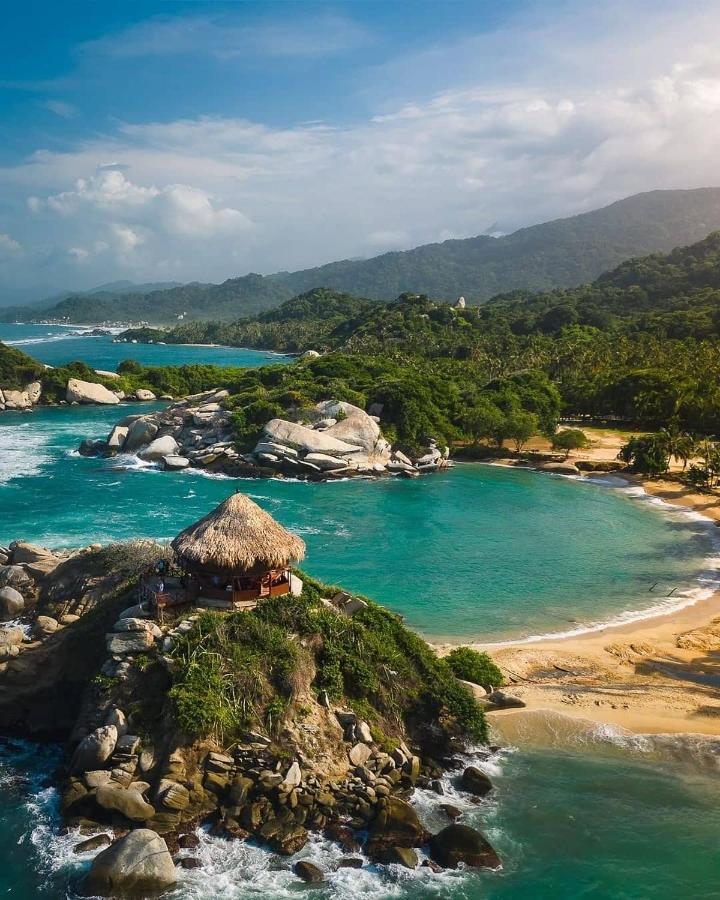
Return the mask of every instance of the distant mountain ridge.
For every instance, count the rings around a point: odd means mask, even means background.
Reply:
[[[406,292],[422,293],[442,300],[464,295],[468,303],[481,303],[498,294],[521,290],[539,291],[578,285],[592,280],[630,258],[662,252],[698,241],[720,227],[720,187],[688,190],[654,191],[626,198],[601,209],[532,226],[501,237],[481,236],[425,245],[411,250],[387,253],[367,260],[346,260],[295,272],[281,272],[268,276],[250,274],[218,284],[192,284],[144,293],[139,291],[110,297],[72,296],[34,315],[77,322],[97,322],[103,320],[145,321],[156,324],[174,323],[181,315],[185,321],[229,321],[271,309],[293,296],[321,287],[386,301]]]

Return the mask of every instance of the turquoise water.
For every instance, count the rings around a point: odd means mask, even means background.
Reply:
[[[81,457],[74,451],[83,437],[103,437],[120,414],[115,408],[48,408],[0,416],[0,544],[20,537],[51,546],[75,546],[143,535],[168,540],[239,487],[286,525],[301,533],[309,547],[304,566],[316,576],[367,594],[405,615],[410,624],[429,636],[493,639],[570,631],[604,621],[627,611],[686,601],[701,588],[695,579],[713,548],[707,524],[602,485],[476,464],[459,465],[445,473],[414,480],[392,479],[313,484],[273,480],[232,480],[193,472],[165,473],[123,456],[108,460]],[[122,414],[149,407],[127,405]]]
[[[626,754],[590,755],[566,750],[548,749],[508,753],[491,769],[496,788],[491,800],[475,807],[447,781],[445,798],[420,791],[416,802],[424,822],[435,830],[446,823],[437,807],[440,802],[451,802],[464,808],[465,821],[482,829],[506,861],[503,872],[475,874],[396,871],[372,867],[329,874],[329,884],[311,892],[313,897],[340,900],[360,898],[451,898],[455,900],[577,900],[647,900],[651,898],[707,900],[718,897],[717,876],[720,869],[720,786],[716,773],[671,770],[664,764]],[[58,837],[52,830],[58,823],[55,792],[45,786],[47,774],[60,757],[58,749],[11,745],[0,746],[0,825],[4,839],[0,844],[0,890],[6,897],[60,899],[90,862],[71,853],[78,836]],[[172,896],[178,900],[239,900],[246,897],[291,898],[306,894],[290,871],[291,862],[274,859],[260,849],[237,842],[205,839],[199,854],[204,868],[181,874],[182,882]],[[302,853],[330,873],[341,854],[321,840],[314,841]]]
[[[156,366],[210,363],[222,366],[254,367],[284,361],[286,357],[266,351],[237,348],[179,345],[175,346],[140,344],[114,343],[111,336],[76,335],[72,332],[88,332],[87,328],[80,326],[69,327],[53,325],[24,325],[0,323],[0,341],[14,346],[45,364],[57,367],[78,360],[85,361],[91,368],[115,371],[121,361],[132,358],[147,366]]]
[[[431,636],[488,639],[570,631],[620,616],[623,612],[688,601],[711,586],[699,580],[714,552],[713,531],[704,523],[619,488],[473,464],[415,481],[342,482],[320,485],[274,481],[236,481],[193,473],[167,474],[129,459],[99,460],[80,457],[74,450],[84,436],[102,437],[121,413],[115,408],[50,408],[0,415],[0,545],[20,536],[51,546],[69,546],[143,535],[168,539],[239,486],[285,524],[301,532],[308,545],[307,569],[321,577],[367,593],[405,615],[409,623]],[[416,799],[421,816],[433,830],[446,824],[437,804],[448,801],[463,808],[466,822],[482,828],[506,862],[502,873],[414,873],[374,867],[333,872],[341,853],[318,837],[302,852],[330,873],[327,884],[311,893],[320,900],[447,898],[451,900],[638,900],[718,897],[720,798],[716,748],[699,754],[678,738],[672,752],[657,753],[652,740],[617,737],[566,741],[560,746],[524,746],[489,764],[496,790],[488,801],[476,806],[447,779],[445,797],[420,791]],[[62,756],[61,749],[0,741],[0,892],[9,897],[62,900],[90,860],[72,853],[78,835],[58,836],[57,797],[48,780]],[[202,869],[185,872],[172,900],[239,900],[247,897],[296,898],[304,894],[289,866],[254,845],[202,838]],[[124,407],[122,413],[149,409],[148,404]]]

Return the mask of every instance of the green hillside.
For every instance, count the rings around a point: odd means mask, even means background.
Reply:
[[[500,238],[482,236],[423,246],[409,251],[389,253],[366,260],[342,261],[293,273],[284,272],[269,276],[251,274],[214,285],[195,283],[169,289],[118,295],[72,296],[33,314],[35,318],[52,318],[75,322],[124,321],[146,321],[152,324],[171,324],[184,314],[184,321],[231,321],[276,307],[291,297],[321,287],[384,301],[410,291],[449,301],[462,294],[470,304],[481,303],[498,294],[519,290],[536,291],[576,285],[593,279],[627,259],[663,251],[699,240],[720,226],[720,187],[683,191],[656,191],[627,198],[602,209],[526,228]],[[0,310],[0,320],[18,316],[16,308],[10,312]]]

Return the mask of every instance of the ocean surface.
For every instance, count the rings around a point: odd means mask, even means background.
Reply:
[[[420,479],[349,480],[322,484],[275,480],[234,480],[189,470],[179,473],[163,472],[132,457],[82,458],[76,448],[84,437],[99,438],[123,415],[150,408],[142,403],[118,407],[40,408],[31,413],[4,413],[0,419],[0,544],[21,538],[56,548],[145,536],[168,540],[239,488],[304,538],[308,549],[304,567],[318,577],[370,596],[404,615],[410,625],[431,637],[493,640],[581,630],[611,620],[692,601],[715,584],[711,568],[718,531],[702,519],[671,509],[627,488],[608,486],[608,481],[573,480],[518,470],[469,463]]]
[[[87,326],[29,325],[0,323],[0,341],[16,347],[44,364],[56,367],[81,359],[94,369],[116,371],[119,363],[127,359],[134,359],[146,366],[156,366],[210,363],[222,366],[254,367],[287,360],[285,356],[267,351],[260,351],[242,348],[214,347],[195,345],[174,345],[113,343],[113,336],[91,336]]]
[[[21,537],[51,546],[73,546],[145,535],[167,540],[239,487],[308,542],[306,569],[317,576],[365,593],[405,615],[408,623],[430,637],[492,640],[576,631],[692,601],[713,588],[717,531],[701,518],[672,510],[615,480],[580,481],[470,463],[418,480],[349,481],[319,485],[286,481],[237,481],[190,472],[165,473],[130,458],[84,459],[75,452],[82,437],[102,437],[121,415],[150,407],[137,403],[119,408],[58,408],[0,415],[0,544]],[[496,735],[499,742],[513,745],[485,766],[497,787],[488,800],[476,805],[447,778],[444,797],[420,791],[415,801],[426,824],[435,831],[447,823],[438,806],[444,801],[463,807],[466,822],[481,827],[506,862],[501,873],[434,873],[368,865],[362,870],[333,870],[341,853],[316,837],[302,853],[329,873],[326,885],[308,890],[291,873],[292,860],[281,860],[257,846],[201,837],[202,869],[184,872],[172,900],[316,897],[320,900],[447,898],[451,900],[632,900],[717,899],[720,867],[720,741],[675,737],[630,736],[606,726],[582,725],[541,713],[528,734]],[[74,898],[73,886],[91,858],[72,853],[78,834],[58,835],[58,799],[50,778],[61,757],[61,748],[0,740],[0,895],[17,898]],[[106,357],[94,365],[111,368]]]
[[[198,855],[204,867],[180,873],[181,882],[171,896],[175,900],[238,900],[252,896],[269,900],[310,896],[323,900],[447,898],[451,900],[679,900],[717,900],[720,865],[720,781],[717,770],[695,769],[689,747],[685,766],[670,766],[650,745],[629,747],[623,738],[605,739],[592,749],[548,748],[507,751],[485,766],[497,787],[488,800],[476,805],[446,777],[444,798],[427,791],[416,792],[415,804],[426,826],[437,831],[448,822],[438,805],[449,802],[463,809],[465,823],[481,828],[505,861],[503,871],[475,873],[459,871],[442,873],[367,865],[363,870],[334,869],[343,853],[318,837],[300,853],[328,873],[326,884],[308,889],[291,872],[293,860],[280,860],[256,845],[203,837]],[[9,742],[0,745],[0,894],[20,900],[74,898],[72,887],[90,863],[91,854],[77,856],[71,848],[82,839],[77,833],[58,837],[58,798],[47,777],[61,757],[59,748]]]

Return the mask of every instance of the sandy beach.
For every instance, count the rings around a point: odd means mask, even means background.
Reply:
[[[648,734],[685,733],[720,735],[720,591],[689,606],[645,619],[579,635],[528,643],[472,644],[475,649],[488,651],[507,677],[507,692],[523,700],[528,711],[549,710],[578,718],[615,725],[632,732]],[[700,492],[671,479],[644,479],[622,475],[665,502],[692,510],[720,524],[720,495]],[[593,441],[592,449],[573,455],[572,459],[613,459],[624,436],[603,433],[601,441]],[[502,729],[501,717],[524,715],[517,710],[492,711],[488,717]],[[450,645],[437,645],[441,653],[449,652]]]

